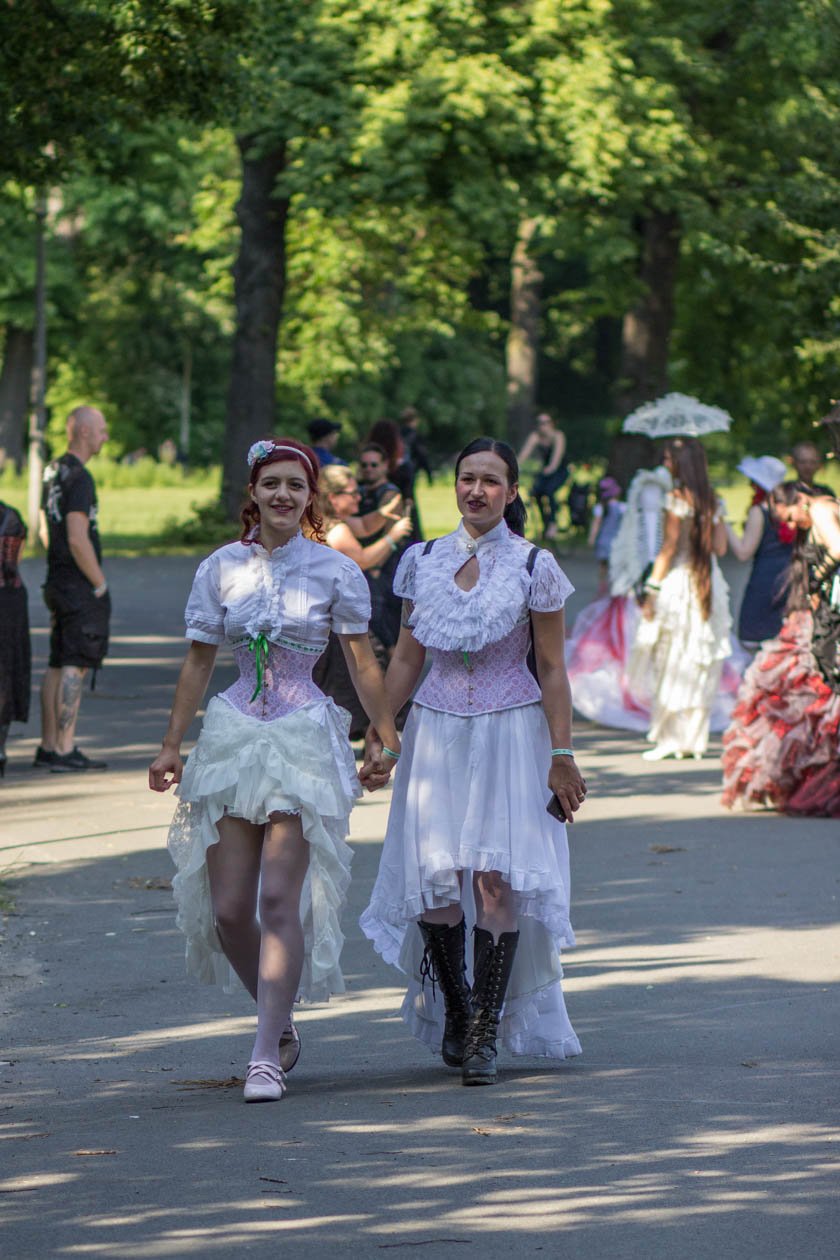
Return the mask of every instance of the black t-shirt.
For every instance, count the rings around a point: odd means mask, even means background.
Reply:
[[[47,559],[47,583],[68,583],[90,585],[87,579],[76,564],[69,547],[66,518],[69,512],[82,512],[88,517],[88,536],[93,546],[97,560],[101,562],[102,550],[97,525],[97,498],[94,480],[78,458],[69,452],[48,465],[44,472],[42,495],[42,505],[47,521],[49,540]]]
[[[826,485],[820,483],[816,483],[809,484],[799,479],[795,484],[798,491],[810,497],[819,497],[823,496],[836,497],[834,490]]]
[[[358,509],[358,516],[365,516],[378,510],[382,504],[401,492],[395,484],[387,480],[375,487],[368,487],[360,482],[361,496]],[[393,521],[387,521],[380,529],[373,534],[360,540],[364,546],[368,546],[381,539],[391,527]]]

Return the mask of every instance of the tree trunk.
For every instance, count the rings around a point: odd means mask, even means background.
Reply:
[[[537,219],[529,218],[520,222],[511,261],[510,328],[506,345],[507,399],[507,425],[509,441],[518,448],[532,427],[536,409],[541,285],[543,277],[531,252],[537,232]]]
[[[278,336],[285,288],[285,229],[289,200],[276,194],[277,182],[286,165],[286,145],[279,143],[270,148],[257,147],[254,137],[240,137],[237,141],[242,161],[242,191],[236,210],[241,230],[240,248],[234,270],[236,317],[223,458],[222,499],[225,510],[232,520],[237,517],[247,480],[246,453],[251,444],[275,429],[275,391]]]
[[[5,458],[14,464],[18,472],[22,469],[24,458],[24,437],[29,406],[34,350],[34,333],[10,323],[6,326],[2,370],[0,374],[0,450],[5,451]]]
[[[645,402],[657,398],[667,391],[670,338],[674,316],[674,292],[680,245],[680,224],[678,215],[673,212],[653,212],[638,223],[640,242],[639,277],[643,290],[638,300],[623,320],[620,377],[617,401],[622,412],[626,414]]]

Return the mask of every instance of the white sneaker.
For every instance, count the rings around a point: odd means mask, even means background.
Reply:
[[[248,1065],[243,1094],[244,1101],[249,1103],[258,1102],[279,1101],[283,1096],[286,1090],[286,1081],[284,1072],[278,1065],[265,1061],[252,1061]]]
[[[642,759],[650,762],[654,762],[676,756],[677,752],[676,748],[670,745],[658,745],[641,753]]]

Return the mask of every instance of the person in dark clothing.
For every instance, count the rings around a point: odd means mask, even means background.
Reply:
[[[793,532],[788,536],[784,531],[788,528],[774,516],[768,495],[785,479],[785,465],[773,456],[745,457],[737,467],[751,481],[753,496],[741,537],[737,537],[730,523],[725,523],[729,549],[740,561],[752,560],[752,568],[742,600],[738,625],[738,638],[747,651],[756,651],[764,641],[778,634],[783,621],[787,593],[786,580],[792,556]]]
[[[419,431],[420,418],[418,413],[414,407],[408,406],[400,414],[401,426],[400,430],[407,456],[413,468],[415,477],[421,472],[425,473],[430,487],[433,482],[433,473],[428,452]]]
[[[415,480],[416,471],[409,457],[398,426],[394,421],[383,419],[378,421],[370,428],[366,441],[384,449],[387,459],[387,475],[389,480],[400,492],[405,508],[412,521],[412,533],[409,543],[423,540],[423,535],[415,500],[416,490]]]
[[[104,769],[107,763],[90,759],[74,744],[83,680],[88,669],[98,669],[107,653],[111,606],[107,580],[101,566],[102,550],[97,525],[97,500],[95,484],[85,465],[109,439],[105,416],[92,406],[81,406],[72,411],[67,421],[68,451],[44,470],[41,535],[47,550],[47,572],[43,595],[51,618],[49,665],[43,681],[41,697],[42,737],[33,765],[57,773]]]
[[[339,458],[334,452],[341,430],[341,425],[325,418],[316,418],[307,425],[311,448],[315,453],[322,468],[332,464],[345,465],[345,461]]]
[[[27,722],[29,714],[31,670],[31,649],[29,629],[27,591],[21,579],[18,567],[19,556],[25,541],[27,531],[21,516],[14,508],[0,501],[0,778],[4,777],[7,758],[5,746],[11,721]]]
[[[520,466],[529,458],[536,457],[541,460],[541,468],[532,485],[531,497],[537,505],[541,515],[545,539],[551,540],[557,537],[558,530],[556,517],[558,508],[556,496],[568,477],[567,447],[564,433],[555,427],[552,417],[544,412],[537,416],[535,427],[526,440],[518,456]]]
[[[358,509],[358,517],[362,518],[387,508],[391,518],[382,527],[367,535],[356,533],[364,546],[371,546],[387,534],[390,527],[404,512],[403,499],[397,487],[388,477],[388,465],[386,451],[378,444],[368,443],[361,450],[359,460],[359,485],[362,492]],[[390,654],[399,636],[401,619],[401,601],[393,593],[393,578],[403,547],[399,542],[391,541],[391,556],[380,565],[366,569],[365,574],[370,589],[372,608],[370,629],[380,640]]]
[[[831,488],[814,480],[822,465],[822,456],[815,444],[807,441],[796,443],[791,453],[791,457],[797,477],[796,488],[800,493],[813,497],[826,496],[835,497],[834,492]]]

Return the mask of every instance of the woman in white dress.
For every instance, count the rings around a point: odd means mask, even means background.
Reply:
[[[550,553],[530,546],[521,536],[524,520],[515,454],[507,444],[480,437],[465,448],[456,464],[456,499],[463,519],[452,535],[410,548],[401,560],[393,588],[405,600],[404,624],[385,681],[393,711],[413,693],[428,654],[432,665],[418,691],[406,726],[379,874],[361,926],[383,957],[409,975],[402,1013],[412,1032],[453,1066],[461,1066],[464,1084],[490,1084],[496,1080],[496,1035],[514,1053],[564,1058],[581,1052],[563,1002],[559,950],[575,943],[569,919],[569,859],[564,819],[570,823],[587,793],[571,747],[571,701],[564,660],[564,603],[573,589]],[[465,964],[465,918],[475,921],[472,991],[468,986]],[[539,686],[525,663],[533,631]],[[374,731],[369,750],[374,763],[380,751]],[[557,799],[558,819],[546,811],[553,794]]]
[[[343,938],[338,920],[349,881],[351,852],[345,841],[350,810],[361,789],[347,735],[348,718],[310,679],[331,629],[339,636],[356,689],[395,760],[399,748],[379,669],[368,642],[369,592],[357,564],[300,531],[302,519],[317,540],[320,522],[313,508],[319,468],[314,452],[291,438],[270,438],[254,444],[248,453],[250,502],[243,512],[243,538],[218,549],[199,566],[186,609],[188,651],[178,682],[163,749],[149,769],[150,786],[158,792],[178,783],[180,800],[169,835],[169,846],[177,871],[173,884],[189,970],[205,982],[231,982],[231,968],[257,1002],[257,1034],[247,1071],[245,1101],[280,1100],[301,1045],[290,1014],[296,997],[321,998],[344,989],[339,962]],[[241,675],[232,686],[209,702],[198,743],[184,766],[179,748],[209,682],[219,645],[230,644]],[[387,755],[377,769],[377,785],[387,776]]]
[[[631,680],[650,694],[651,722],[647,737],[655,746],[642,755],[649,761],[669,757],[702,756],[707,747],[711,713],[719,687],[723,663],[731,655],[728,587],[716,561],[726,551],[727,539],[721,509],[709,482],[705,452],[697,438],[679,437],[666,441],[663,461],[674,479],[674,489],[667,495],[662,544],[645,587],[645,596],[631,660]]]

